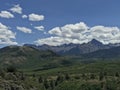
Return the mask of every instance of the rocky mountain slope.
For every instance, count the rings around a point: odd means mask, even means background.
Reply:
[[[105,45],[98,41],[94,39],[93,40],[87,43],[81,44],[72,44],[74,43],[59,45],[61,46],[54,46],[44,45],[38,46],[29,44],[25,44],[24,46],[28,46],[33,47],[39,50],[51,50],[56,53],[62,55],[79,55],[87,53],[93,52],[98,50],[107,49],[114,47],[120,46],[119,44],[113,44]]]

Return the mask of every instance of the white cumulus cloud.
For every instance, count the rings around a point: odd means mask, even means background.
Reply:
[[[25,15],[22,15],[22,18],[27,18],[29,16]]]
[[[50,38],[39,39],[36,41],[34,42],[37,43],[39,45],[45,44],[55,46],[67,43],[70,43],[70,39],[59,37],[48,37]]]
[[[14,15],[7,11],[1,11],[0,13],[0,17],[5,18],[14,18]]]
[[[57,27],[53,28],[53,29],[49,31],[49,34],[57,35],[58,36],[62,36],[62,33],[60,28],[58,27]]]
[[[24,27],[20,27],[19,26],[15,27],[18,28],[16,29],[25,33],[30,33],[28,34],[32,33],[32,30],[28,28]]]
[[[14,45],[18,43],[12,40],[16,38],[15,36],[17,35],[11,31],[9,27],[1,23],[0,24],[0,44],[3,44]]]
[[[120,43],[120,29],[117,27],[109,27],[100,25],[91,27],[87,26],[84,22],[80,22],[80,23],[73,24],[69,24],[65,25],[62,27],[56,27],[48,31],[49,34],[54,36],[50,37],[44,38],[43,39],[39,39],[36,41],[35,42],[40,45],[45,44],[57,46],[55,45],[58,45],[72,43],[79,44],[86,43],[92,40],[93,39],[95,39],[103,43],[103,44],[116,43]]]
[[[22,14],[22,9],[18,3],[17,5],[14,5],[11,9],[10,7],[10,11],[12,11],[14,13]]]
[[[44,15],[40,15],[32,13],[33,14],[29,14],[29,20],[32,21],[39,21],[44,20]]]
[[[35,26],[34,28],[40,31],[44,31],[44,26]]]
[[[111,27],[99,26],[95,26],[91,28],[91,34],[93,37],[94,38],[100,41],[105,44],[113,43],[120,43],[117,39],[119,38],[118,37],[120,34],[120,29],[117,27]],[[118,42],[115,41],[117,40],[118,41]],[[113,41],[113,39],[114,39],[114,40]]]

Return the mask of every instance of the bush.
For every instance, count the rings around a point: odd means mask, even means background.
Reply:
[[[17,71],[17,68],[13,66],[9,66],[8,68],[7,66],[7,72],[12,72],[12,73]]]
[[[99,79],[100,81],[104,79],[104,75],[101,71],[99,74]]]
[[[79,75],[75,75],[74,78],[76,79],[80,79],[80,76]]]
[[[119,77],[120,76],[118,72],[116,72],[115,75],[117,77]]]
[[[69,74],[65,74],[65,80],[69,80],[70,78]]]
[[[91,74],[90,77],[90,79],[95,79],[95,75],[93,74]]]

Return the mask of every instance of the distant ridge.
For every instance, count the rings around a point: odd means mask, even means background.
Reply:
[[[26,46],[9,46],[5,47],[1,49],[0,50],[0,66],[16,65],[18,66],[27,67],[25,66],[30,67],[37,65],[36,66],[40,64],[40,62],[41,64],[43,60],[47,60],[49,57],[49,59],[52,58],[59,56],[58,55],[52,51],[48,50],[44,51],[41,50],[41,51],[35,48]]]
[[[92,60],[94,58],[101,58],[97,60],[102,60],[104,58],[109,59],[107,60],[114,59],[119,59],[120,57],[120,46],[108,45],[104,45],[96,40],[92,40],[92,41],[79,45],[81,44],[66,44],[59,46],[53,46],[45,45],[39,46],[28,44],[23,45],[25,46],[8,46],[0,49],[0,66],[4,66],[3,67],[10,65],[14,65],[18,67],[27,68],[36,68],[40,67],[41,71],[43,69],[47,69],[49,67],[51,68],[59,66],[69,65],[74,63],[77,61],[74,61],[76,57],[80,60]],[[62,55],[57,55],[60,54]],[[64,57],[66,56],[67,58]]]
[[[33,47],[39,50],[51,50],[56,53],[62,55],[79,55],[93,52],[98,50],[107,49],[114,47],[116,47],[120,46],[120,44],[113,44],[105,45],[98,41],[99,40],[94,39],[90,41],[90,42],[82,44],[72,44],[74,43],[59,45],[61,46],[56,46],[44,45],[38,46],[31,44],[26,44],[23,46],[28,46]]]
[[[116,47],[114,47],[107,49],[100,50],[93,52],[82,55],[84,59],[85,58],[99,58],[106,59],[104,58],[110,59],[115,58],[113,59],[117,58],[116,59],[120,58],[120,46]]]

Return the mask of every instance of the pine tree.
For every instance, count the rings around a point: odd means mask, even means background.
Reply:
[[[59,75],[56,80],[59,82],[63,82],[64,81],[64,77],[61,75]]]
[[[46,90],[47,89],[51,86],[49,86],[49,83],[46,78],[44,81],[44,84],[43,84]]]
[[[104,75],[101,71],[99,74],[99,79],[100,81],[104,79]]]
[[[120,76],[118,72],[116,72],[115,75],[117,77],[119,77]]]
[[[55,86],[56,86],[64,81],[64,77],[61,75],[59,75],[56,80],[55,82]]]
[[[55,88],[55,83],[52,79],[50,82],[50,86],[52,90]]]
[[[93,74],[91,74],[90,77],[90,79],[95,79],[95,75]]]
[[[41,75],[38,79],[38,81],[39,83],[43,83],[43,79]]]
[[[0,76],[4,78],[5,76],[5,71],[0,69]]]
[[[69,80],[70,78],[69,74],[65,74],[65,80]]]

